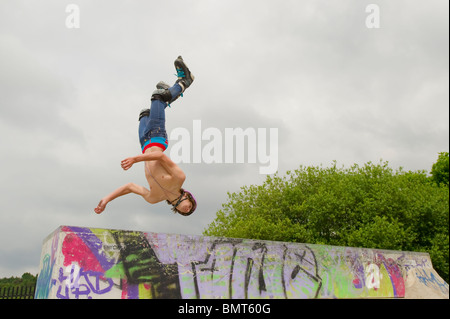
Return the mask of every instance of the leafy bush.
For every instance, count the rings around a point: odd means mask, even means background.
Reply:
[[[297,170],[287,172],[285,177],[268,176],[262,185],[243,186],[239,193],[228,193],[228,200],[217,213],[215,219],[204,231],[204,235],[307,243],[411,251],[424,251],[430,254],[434,267],[447,283],[449,278],[449,195],[448,184],[436,183],[434,177],[428,177],[425,171],[405,172],[401,168],[395,171],[389,167],[387,161],[376,164],[369,162],[361,167],[356,164],[349,168],[338,168],[335,163],[330,168],[301,166]]]

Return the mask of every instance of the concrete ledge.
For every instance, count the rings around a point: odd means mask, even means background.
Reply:
[[[124,299],[129,298],[226,298],[372,298],[449,298],[449,285],[434,271],[429,255],[425,253],[395,251],[242,239],[210,237],[68,226],[61,226],[44,240],[40,263],[40,271],[37,284],[35,298],[65,299],[92,298]]]

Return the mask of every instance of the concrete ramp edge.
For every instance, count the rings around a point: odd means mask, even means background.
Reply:
[[[317,298],[449,298],[449,286],[433,268],[429,254],[425,253],[370,249],[246,239],[212,237],[71,226],[60,226],[44,240],[40,260],[40,267],[35,298],[50,299],[136,299],[163,298],[192,299],[210,298],[233,299],[291,298],[298,299]]]

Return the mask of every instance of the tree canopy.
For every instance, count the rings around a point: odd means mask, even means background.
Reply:
[[[26,271],[20,278],[18,277],[0,278],[0,288],[20,287],[24,286],[25,287],[32,286],[36,286],[37,276],[38,275],[34,276]]]
[[[448,186],[449,184],[449,152],[440,152],[439,155],[437,162],[433,164],[431,172],[432,178],[437,184],[443,184]]]
[[[394,171],[387,163],[381,161],[377,164],[370,162],[360,166],[356,164],[349,168],[338,168],[335,161],[331,167],[303,167],[287,172],[286,176],[268,176],[263,184],[242,187],[240,192],[228,193],[228,200],[217,213],[215,219],[204,231],[204,235],[284,241],[318,244],[411,251],[424,251],[430,254],[434,267],[448,283],[449,237],[449,196],[448,183],[438,183],[424,171],[410,172],[400,168]]]

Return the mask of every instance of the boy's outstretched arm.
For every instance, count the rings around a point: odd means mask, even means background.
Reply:
[[[135,163],[143,161],[158,161],[167,171],[171,176],[184,181],[186,177],[183,171],[166,155],[162,152],[153,152],[131,157],[127,158],[121,161],[121,165],[124,170],[130,169]]]
[[[111,201],[118,197],[131,193],[134,193],[143,197],[146,201],[150,201],[150,191],[144,187],[133,183],[129,183],[120,187],[102,199],[101,200],[96,208],[94,208],[94,211],[98,214],[102,213],[105,209],[107,204]]]
[[[148,153],[132,157],[127,158],[121,161],[121,165],[124,170],[127,170],[132,167],[132,165],[138,162],[144,161],[161,160],[164,156],[165,155],[161,152],[150,152],[152,153]]]

